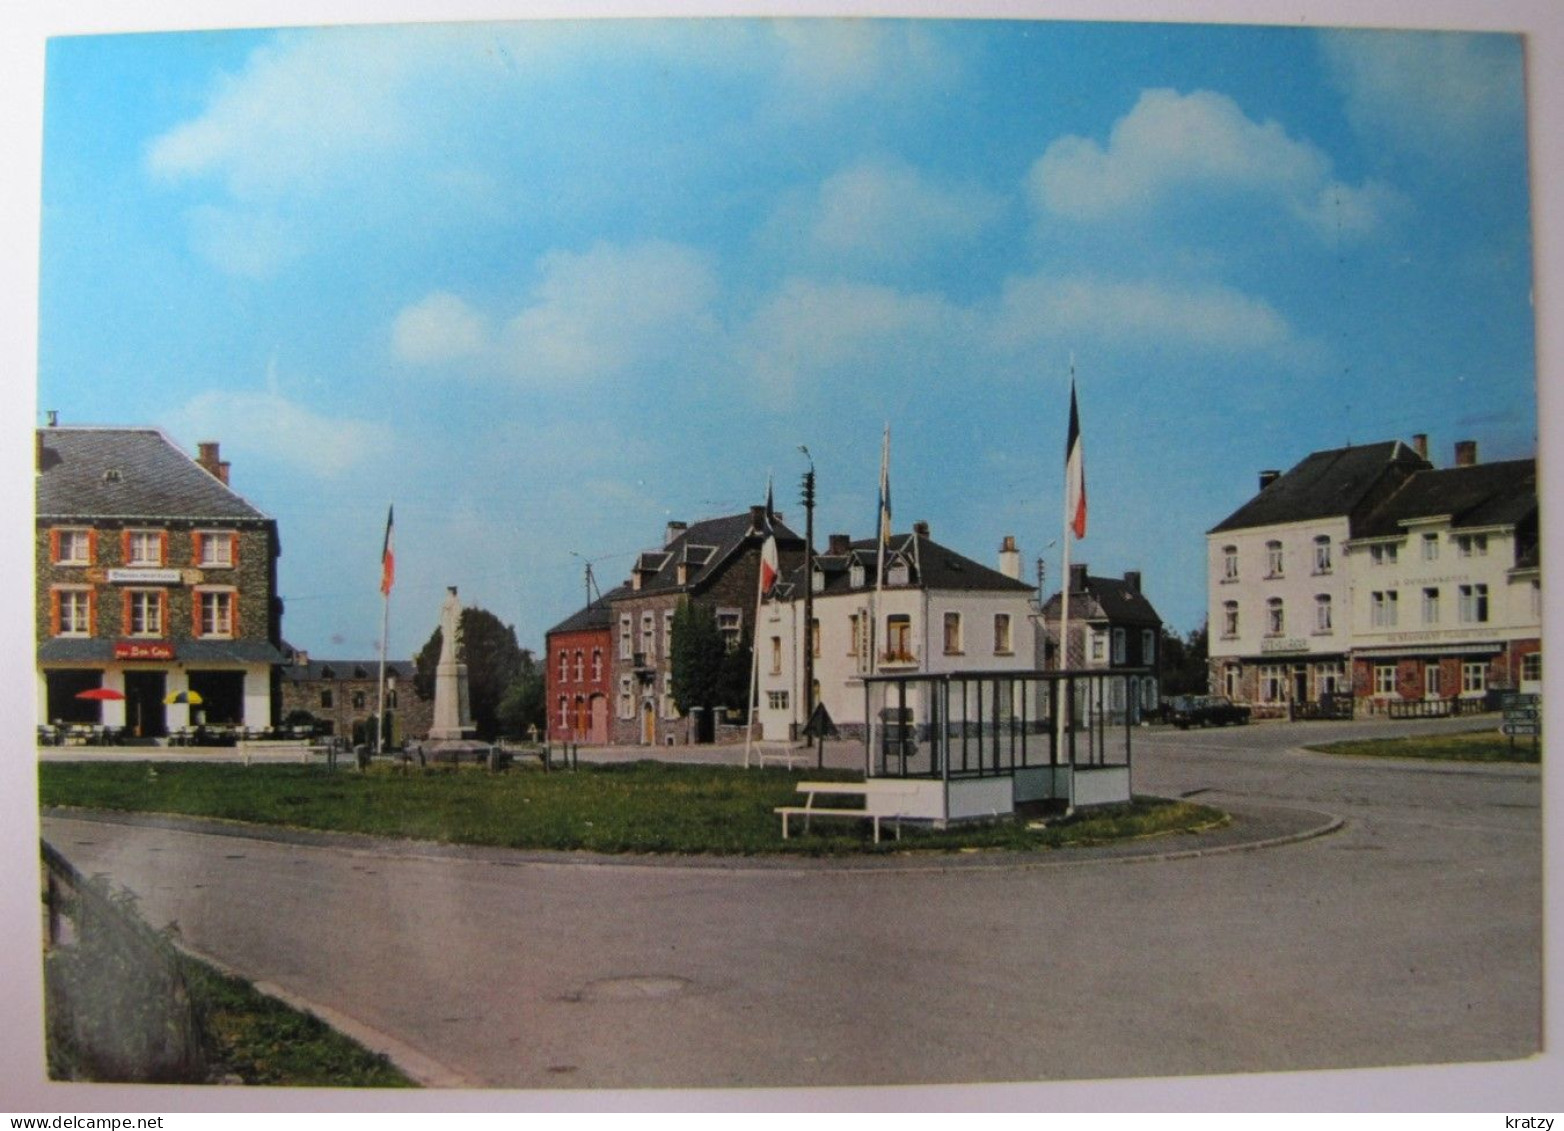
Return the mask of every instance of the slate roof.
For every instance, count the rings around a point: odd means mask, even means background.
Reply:
[[[331,679],[348,680],[379,680],[379,660],[344,660],[311,658],[306,664],[286,663],[280,669],[283,680],[294,683],[316,682]],[[394,674],[399,681],[412,681],[416,674],[416,666],[412,661],[388,660],[386,664],[387,676]]]
[[[1364,519],[1355,534],[1361,538],[1402,534],[1404,522],[1449,515],[1454,529],[1518,525],[1537,511],[1535,461],[1515,460],[1418,472]]]
[[[1353,515],[1389,470],[1400,468],[1408,472],[1432,468],[1430,464],[1402,441],[1388,441],[1368,445],[1352,446],[1312,453],[1211,529],[1209,533]]]
[[[632,592],[627,586],[620,586],[594,600],[588,605],[546,631],[546,637],[557,634],[608,628],[612,622],[611,602]]]
[[[892,535],[888,545],[888,554],[898,555],[909,563],[909,587],[941,591],[1033,593],[1034,587],[969,558],[919,533]],[[851,543],[848,554],[818,555],[813,559],[825,578],[824,588],[816,595],[828,595],[853,591],[851,583],[851,567],[855,561],[864,567],[864,583],[857,591],[874,589],[878,562],[878,541],[872,538]],[[802,565],[789,573],[790,592],[801,593],[805,580]]]
[[[1158,627],[1162,624],[1161,618],[1144,594],[1135,590],[1124,578],[1107,578],[1086,576],[1084,592],[1071,589],[1071,620],[1106,620],[1112,624]],[[1047,600],[1043,611],[1044,619],[1058,621],[1061,611],[1062,595],[1056,592]]]
[[[37,517],[83,519],[122,519],[266,520],[270,518],[202,467],[156,428],[93,428],[53,427],[38,430],[38,474],[36,478],[36,511]]]
[[[698,591],[749,543],[760,545],[752,513],[747,511],[741,514],[706,520],[691,524],[667,545],[640,555],[636,565],[642,576],[639,590],[624,586],[614,592],[614,599],[656,594]],[[780,549],[803,549],[804,540],[779,520],[773,519],[772,524]],[[678,568],[682,563],[688,569],[684,584],[678,582]]]

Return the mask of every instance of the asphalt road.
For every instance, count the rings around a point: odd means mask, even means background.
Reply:
[[[1279,846],[1189,856],[1193,837],[1167,843],[1182,852],[1132,864],[1050,854],[1027,865],[961,860],[861,869],[809,862],[780,867],[737,861],[669,864],[492,852],[440,853],[405,845],[299,843],[49,817],[43,831],[80,868],[131,888],[155,925],[175,921],[186,945],[289,995],[396,1055],[433,1083],[518,1088],[785,1087],[1102,1079],[1511,1060],[1539,1050],[1542,1020],[1542,830],[1538,768],[1364,761],[1299,752],[1296,745],[1385,724],[1269,724],[1219,731],[1137,733],[1135,791],[1195,798],[1257,816],[1287,810],[1300,828],[1340,817],[1337,832]]]

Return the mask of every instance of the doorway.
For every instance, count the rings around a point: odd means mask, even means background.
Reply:
[[[126,726],[133,736],[142,738],[161,737],[167,735],[166,712],[163,700],[165,695],[166,672],[160,671],[126,671],[124,675]]]
[[[643,704],[642,713],[641,744],[646,745],[653,745],[655,741],[655,708],[652,700],[646,700]]]

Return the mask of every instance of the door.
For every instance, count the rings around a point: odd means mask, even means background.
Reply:
[[[125,671],[124,676],[126,725],[132,735],[144,738],[161,737],[167,734],[164,700],[166,681],[165,671]]]
[[[602,695],[593,695],[590,701],[590,729],[587,740],[590,744],[605,745],[608,741],[608,704],[607,697]]]
[[[642,712],[642,728],[641,741],[643,745],[651,745],[655,743],[655,708],[652,700],[647,700],[643,703]]]
[[[1308,685],[1307,668],[1303,665],[1298,665],[1294,667],[1293,678],[1293,701],[1299,704],[1308,703]]]

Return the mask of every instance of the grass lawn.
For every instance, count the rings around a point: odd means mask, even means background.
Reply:
[[[1517,737],[1513,741],[1493,727],[1484,730],[1442,735],[1429,735],[1387,739],[1348,741],[1308,746],[1310,750],[1332,754],[1368,757],[1384,757],[1476,762],[1510,762],[1535,763],[1540,761],[1539,746],[1535,746],[1532,737]]]
[[[176,763],[47,763],[39,763],[40,799],[44,805],[177,814],[453,843],[610,853],[819,854],[984,848],[1028,850],[1209,828],[1226,820],[1220,811],[1188,803],[1146,798],[1085,813],[1032,830],[1023,819],[939,830],[907,828],[902,840],[873,845],[867,822],[819,821],[812,832],[783,841],[774,807],[797,803],[796,774],[780,769],[753,770],[647,762],[583,767],[576,771],[547,773],[527,766],[493,776],[476,768],[403,774],[379,765],[367,773],[307,766]],[[811,770],[810,776],[852,780],[856,774]]]

